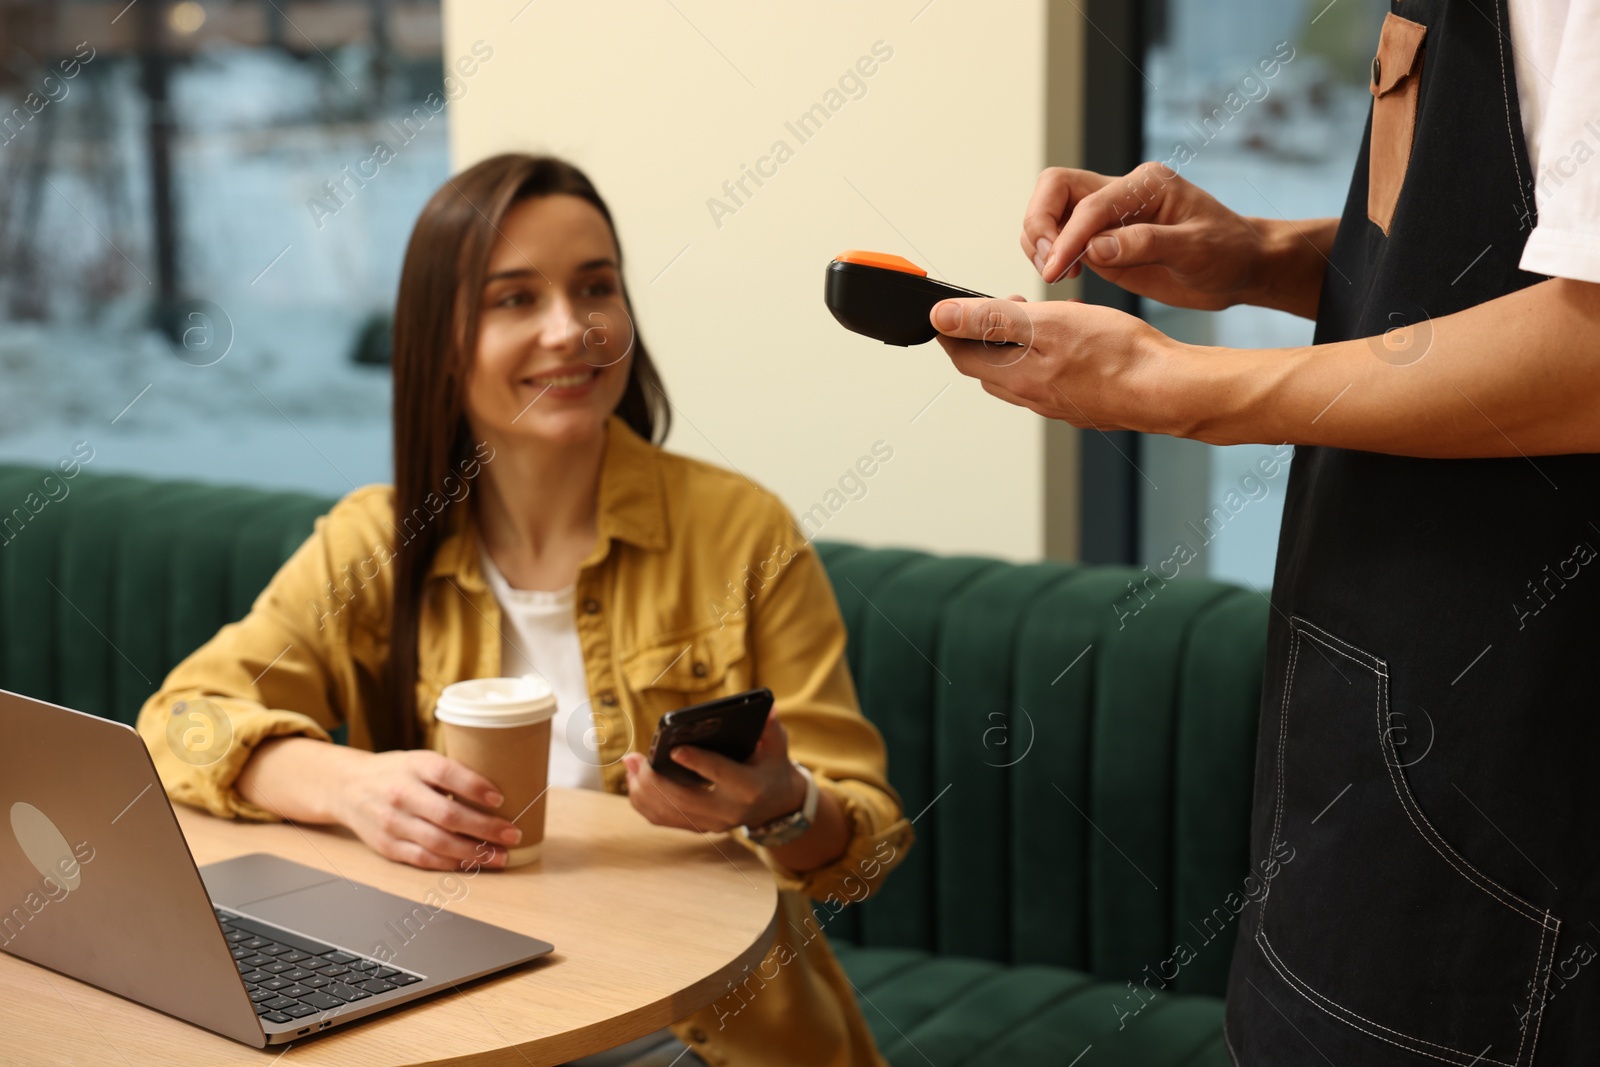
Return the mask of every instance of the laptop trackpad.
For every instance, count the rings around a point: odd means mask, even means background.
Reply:
[[[454,981],[483,974],[550,953],[551,944],[454,913],[453,906],[466,897],[466,884],[448,876],[421,903],[276,857],[256,854],[201,868],[216,904],[233,907],[292,932],[432,977]],[[457,892],[445,895],[446,886],[454,886]]]
[[[257,902],[338,879],[337,875],[267,854],[254,853],[203,866],[199,869],[208,893],[216,905],[244,909]]]

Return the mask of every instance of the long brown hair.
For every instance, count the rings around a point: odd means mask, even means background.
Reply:
[[[418,629],[424,581],[456,506],[446,480],[471,462],[474,449],[463,409],[466,377],[476,353],[481,289],[503,217],[513,205],[528,198],[565,194],[592,203],[616,233],[609,209],[587,176],[568,162],[546,156],[503,154],[484,160],[444,183],[423,208],[409,240],[398,291],[393,332],[393,444],[395,464],[395,571],[387,686],[390,699],[380,702],[369,722],[375,751],[415,748],[420,743],[416,712]],[[659,444],[670,427],[670,410],[659,375],[636,328],[630,374],[616,412],[642,438]],[[413,530],[411,516],[425,517]],[[624,283],[623,299],[632,313]]]

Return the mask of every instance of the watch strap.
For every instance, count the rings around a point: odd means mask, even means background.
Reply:
[[[807,788],[801,810],[805,820],[808,825],[815,822],[820,800],[820,792],[812,772],[806,767],[796,762],[795,767],[806,780]]]
[[[749,826],[743,827],[747,836],[755,844],[765,847],[780,846],[796,839],[808,831],[815,820],[820,801],[820,793],[811,770],[795,761],[794,765],[806,781],[806,793],[801,806],[794,811],[754,827]]]

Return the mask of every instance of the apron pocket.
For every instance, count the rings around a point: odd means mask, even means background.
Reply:
[[[1388,663],[1297,617],[1292,619],[1289,658],[1280,714],[1270,854],[1283,861],[1262,899],[1255,944],[1285,983],[1322,1011],[1377,1040],[1459,1067],[1525,1067],[1532,1059],[1560,921],[1487,876],[1454,849],[1419,808],[1396,750],[1389,713]]]
[[[1378,50],[1371,69],[1370,91],[1374,97],[1369,148],[1368,217],[1388,235],[1411,152],[1417,108],[1425,26],[1390,13],[1383,23]]]

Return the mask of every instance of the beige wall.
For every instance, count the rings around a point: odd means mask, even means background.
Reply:
[[[1050,62],[1076,64],[1077,20],[1050,24],[1046,0],[848,2],[840,0],[783,5],[772,15],[730,0],[630,0],[619,2],[446,0],[446,56],[465,56],[480,39],[495,50],[450,108],[450,131],[456,168],[503,150],[546,151],[572,159],[593,177],[616,216],[639,326],[661,368],[677,413],[670,448],[738,469],[779,493],[823,538],[1027,559],[1075,551],[1071,435],[992,398],[954,371],[938,346],[893,349],[842,330],[821,303],[824,267],[837,252],[856,246],[902,254],[954,283],[998,294],[1041,295],[1040,283],[1016,246],[1022,210],[1046,155],[1075,150],[1076,80],[1048,74]],[[849,498],[839,483],[875,447],[893,452]],[[772,153],[781,140],[793,156],[763,163],[762,186],[747,178],[736,202],[723,188]],[[838,108],[804,141],[788,126],[815,104]]]

